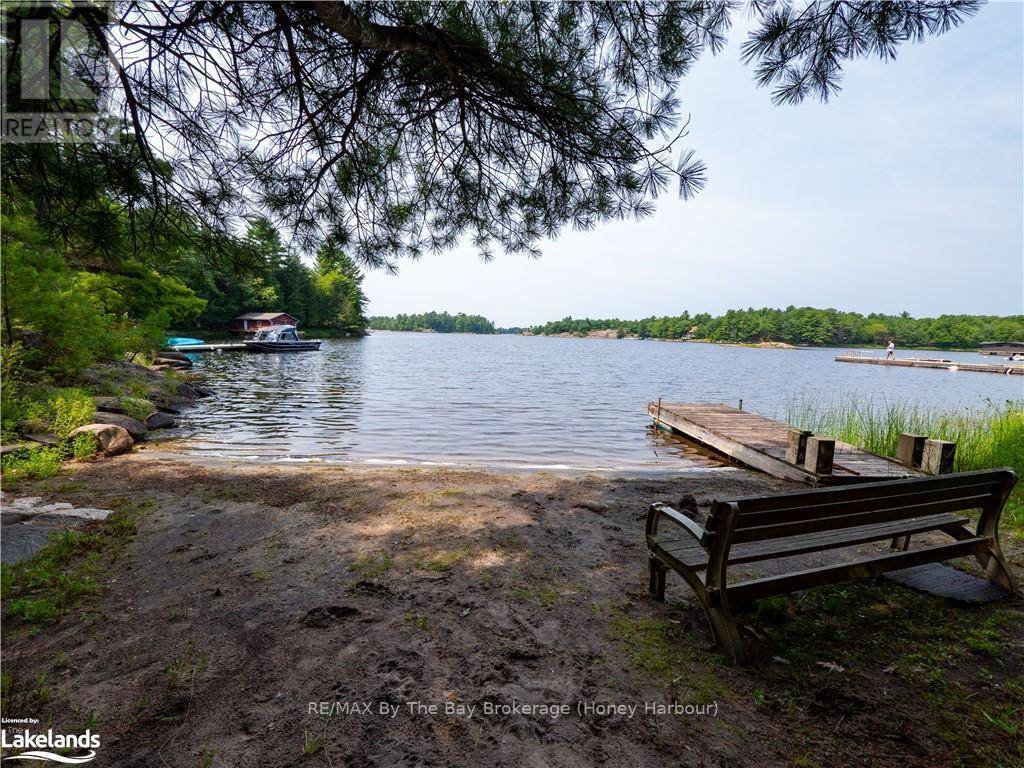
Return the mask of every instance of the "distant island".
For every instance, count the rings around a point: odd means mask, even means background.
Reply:
[[[369,318],[369,329],[381,330],[492,334],[499,333],[600,338],[642,338],[701,341],[783,347],[790,346],[865,346],[885,344],[892,337],[899,346],[917,348],[972,349],[987,341],[1016,341],[1024,339],[1024,315],[999,316],[983,315],[943,315],[933,318],[915,318],[906,312],[896,315],[873,313],[867,315],[830,309],[790,306],[784,309],[770,308],[731,310],[717,316],[706,313],[691,314],[687,311],[675,316],[654,316],[637,320],[574,318],[570,317],[531,327],[498,327],[484,316],[433,312]]]
[[[915,318],[905,312],[897,316],[875,313],[865,315],[837,310],[790,306],[785,309],[770,308],[731,310],[719,316],[703,313],[691,315],[687,312],[674,316],[650,317],[638,320],[567,318],[531,328],[530,332],[536,335],[572,334],[578,336],[596,335],[600,331],[604,336],[707,341],[725,343],[767,343],[773,345],[828,346],[851,346],[884,344],[891,337],[902,347],[975,348],[985,341],[1007,341],[1024,339],[1024,316],[941,315],[935,318]]]
[[[460,333],[493,334],[497,332],[494,324],[485,317],[460,313],[452,315],[447,312],[429,312],[422,314],[400,314],[393,316],[374,316],[369,319],[370,330],[411,331],[445,333]]]

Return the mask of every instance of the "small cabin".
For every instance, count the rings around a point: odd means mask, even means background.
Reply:
[[[248,312],[235,317],[231,322],[230,328],[233,332],[243,334],[252,333],[260,329],[275,326],[297,326],[297,319],[289,314],[278,312]]]
[[[1024,355],[1024,342],[1020,341],[1008,341],[1006,342],[983,342],[980,346],[980,353],[984,355],[998,355],[1002,356],[1017,355]]]

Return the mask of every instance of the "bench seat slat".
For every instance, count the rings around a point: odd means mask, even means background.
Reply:
[[[949,526],[964,525],[969,519],[954,513],[945,513],[884,524],[863,526],[800,536],[736,545],[730,549],[728,564],[733,565],[809,553],[885,540],[899,536],[928,532]],[[688,567],[700,570],[706,568],[708,557],[707,552],[688,537],[684,539],[666,536],[653,538],[651,547],[669,554]]]
[[[885,523],[897,520],[913,518],[945,512],[957,512],[980,507],[990,500],[989,494],[915,504],[907,504],[856,514],[814,519],[736,530],[731,538],[734,544],[809,534],[821,531],[834,530],[864,525]]]
[[[929,546],[903,552],[896,552],[844,564],[807,569],[782,575],[757,579],[727,587],[726,591],[731,602],[744,602],[803,589],[870,577],[894,570],[927,563],[939,562],[959,557],[987,552],[992,544],[988,537],[978,536],[948,544]]]

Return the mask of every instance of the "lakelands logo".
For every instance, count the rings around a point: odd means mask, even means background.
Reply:
[[[88,763],[96,757],[96,750],[100,745],[100,737],[87,729],[82,735],[54,733],[51,728],[44,733],[33,733],[27,729],[9,731],[5,728],[0,731],[0,746],[5,750],[28,750],[2,758],[4,762],[25,760],[30,761],[43,761],[71,765]],[[87,754],[76,756],[59,754],[53,750],[67,751],[72,750],[89,750]]]

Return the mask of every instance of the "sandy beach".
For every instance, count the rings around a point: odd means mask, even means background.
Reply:
[[[878,580],[762,602],[740,620],[755,656],[747,667],[729,667],[714,650],[703,616],[682,581],[671,579],[665,605],[648,597],[643,521],[648,504],[692,494],[699,502],[782,490],[785,484],[741,469],[634,478],[422,468],[240,464],[144,452],[116,459],[75,463],[62,475],[14,489],[23,494],[116,510],[110,521],[92,524],[100,544],[68,565],[92,573],[99,589],[75,599],[54,622],[35,623],[8,615],[4,623],[5,713],[36,711],[67,730],[89,727],[103,738],[96,765],[237,766],[568,766],[1009,765],[1022,754],[1011,729],[1022,702],[1023,614],[1019,603],[964,607]],[[1022,547],[1007,540],[1008,554],[1019,569]]]

